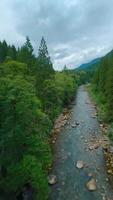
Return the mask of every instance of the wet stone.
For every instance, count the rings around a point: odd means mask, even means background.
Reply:
[[[84,166],[84,162],[82,161],[77,161],[76,167],[79,169],[82,169]]]
[[[74,124],[71,125],[72,128],[76,128],[76,125]]]
[[[87,189],[90,191],[95,191],[97,188],[96,184],[96,180],[95,179],[91,179],[86,185]]]
[[[51,186],[52,185],[56,184],[57,180],[57,179],[56,175],[49,175],[48,178],[48,182]]]
[[[93,177],[93,174],[91,173],[88,174],[89,177]]]

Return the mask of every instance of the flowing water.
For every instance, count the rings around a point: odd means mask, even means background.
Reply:
[[[96,111],[92,104],[87,91],[84,86],[80,86],[72,110],[72,114],[70,119],[70,123],[71,124],[65,126],[61,132],[56,142],[55,147],[54,164],[53,169],[51,173],[57,176],[57,182],[54,186],[50,186],[52,191],[49,200],[113,200],[113,196],[112,189],[108,183],[107,178],[104,160],[103,152],[101,147],[93,151],[87,150],[87,141],[93,137],[97,137],[97,138],[101,137],[101,133],[97,119],[92,117]],[[90,192],[86,187],[86,183],[92,178],[88,176],[89,173],[93,174],[93,176],[97,182],[97,187],[96,191]],[[82,169],[76,169],[76,161],[81,160],[88,164]],[[76,123],[74,122],[79,122],[79,124],[75,129],[70,125]]]

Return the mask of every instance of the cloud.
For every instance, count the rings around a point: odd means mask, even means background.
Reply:
[[[47,42],[49,51],[53,62],[56,69],[62,69],[65,64],[70,68],[74,68],[78,66],[82,63],[90,61],[90,60],[105,54],[113,48],[113,11],[112,13],[113,1],[111,0],[97,0],[93,1],[87,0],[59,0],[55,1],[51,0],[30,0],[26,1],[20,0],[1,0],[0,3],[0,25],[1,29],[0,36],[1,39],[6,39],[10,43],[21,45],[25,40],[26,35],[29,36],[34,46],[35,52],[37,55],[37,51],[42,35],[44,36]]]

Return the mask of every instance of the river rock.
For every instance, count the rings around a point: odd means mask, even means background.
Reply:
[[[48,182],[51,186],[52,185],[56,184],[57,180],[56,175],[49,175],[48,178]]]
[[[110,179],[106,178],[106,182],[109,182],[109,180]]]
[[[64,180],[61,184],[62,184],[63,187],[65,184]]]
[[[87,189],[90,191],[95,191],[97,188],[96,184],[96,180],[95,179],[91,179],[86,185]]]
[[[90,116],[93,118],[96,118],[96,116],[94,115]]]
[[[105,126],[102,124],[100,124],[100,128],[103,128]]]
[[[74,124],[71,125],[72,128],[76,128],[76,125]]]
[[[93,146],[89,146],[89,150],[92,151],[94,149]]]
[[[93,174],[91,173],[88,174],[89,177],[93,177]]]
[[[82,161],[77,161],[76,167],[79,169],[82,169],[84,166],[84,162]]]

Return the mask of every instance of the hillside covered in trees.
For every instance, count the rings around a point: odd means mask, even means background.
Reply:
[[[90,71],[94,70],[93,71],[97,68],[97,65],[101,59],[102,58],[97,58],[91,61],[91,62],[80,65],[77,69],[77,70],[81,70],[80,71],[82,70],[88,71],[92,70]]]
[[[60,72],[54,70],[52,62],[49,55],[46,42],[44,38],[42,38],[36,57],[33,47],[29,38],[27,37],[23,46],[17,49],[14,45],[11,46],[6,43],[6,41],[0,42],[0,110],[1,114],[0,119],[0,178],[0,198],[7,200],[25,199],[23,197],[28,196],[34,199],[32,200],[38,199],[42,200],[47,199],[50,192],[50,189],[48,183],[48,169],[52,166],[53,156],[51,150],[50,138],[55,121],[64,108],[69,105],[76,93],[77,87],[82,84],[91,83],[92,92],[95,97],[95,99],[100,108],[101,118],[106,121],[112,124],[113,118],[113,52],[111,52],[104,57],[91,64],[90,65],[90,69],[82,69],[68,70],[66,67]],[[111,130],[110,135],[111,140],[113,140],[113,133]]]
[[[49,140],[54,122],[65,106],[67,106],[74,96],[77,88],[77,78],[76,74],[71,72],[72,71],[65,70],[61,72],[56,72],[53,67],[44,38],[42,38],[41,43],[39,47],[38,56],[34,55],[33,47],[28,36],[25,43],[22,47],[17,49],[13,46],[8,45],[5,41],[0,42],[0,113],[1,111],[0,120],[0,127],[1,125],[0,134],[0,195],[4,197],[4,199],[22,199],[22,195],[28,195],[33,195],[33,199],[38,199],[42,200],[47,199],[49,193],[48,180],[47,182],[48,169],[51,165],[52,161],[52,155]]]
[[[113,50],[106,55],[104,57],[93,60],[92,62],[81,65],[81,66],[74,70],[77,73],[79,77],[79,82],[80,86],[82,84],[91,83],[92,87],[92,91],[95,97],[95,99],[100,106],[100,113],[101,117],[104,121],[111,122],[113,121]]]
[[[113,51],[111,51],[111,52],[102,58],[98,64],[97,69],[94,75],[94,77],[92,82],[93,86],[93,90],[95,94],[97,97],[97,101],[101,104],[101,108],[103,115],[102,117],[109,122],[112,122],[113,120]]]

